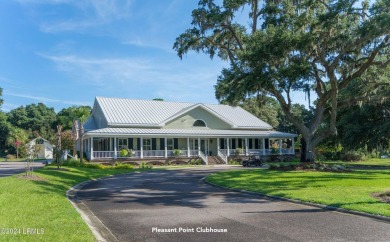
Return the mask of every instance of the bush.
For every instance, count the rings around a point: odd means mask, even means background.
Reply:
[[[200,159],[198,159],[190,161],[190,164],[193,165],[202,165],[203,163],[204,162]]]
[[[123,150],[120,150],[120,156],[122,157],[126,157],[127,156],[129,152],[125,149],[121,149]]]
[[[7,154],[9,155],[6,155],[6,159],[16,159],[16,156],[11,154]]]
[[[232,159],[229,159],[228,162],[229,165],[241,165],[241,163],[236,160]]]
[[[345,161],[359,161],[364,159],[365,157],[365,156],[362,152],[356,151],[347,151],[349,152],[345,152],[342,156],[341,159]]]
[[[235,151],[235,155],[240,155],[243,151],[243,149],[241,148],[236,148]]]
[[[154,167],[150,164],[146,164],[145,162],[142,162],[139,167],[141,169],[151,169]]]
[[[179,156],[181,154],[181,150],[177,149],[174,149],[173,152],[174,156]]]
[[[134,169],[134,166],[129,164],[125,164],[118,162],[117,161],[113,167],[115,169]]]

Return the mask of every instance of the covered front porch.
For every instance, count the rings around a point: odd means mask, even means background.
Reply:
[[[122,159],[136,159],[159,158],[167,159],[174,157],[185,157],[190,158],[197,157],[201,159],[207,164],[210,156],[215,156],[220,158],[227,165],[229,156],[264,156],[272,154],[287,155],[294,155],[294,137],[288,137],[214,137],[206,136],[191,137],[169,136],[162,137],[158,135],[151,135],[145,136],[139,135],[135,136],[125,135],[113,135],[109,137],[89,134],[83,140],[83,148],[89,160]],[[122,150],[128,150],[127,155],[123,154],[127,152],[121,152]]]

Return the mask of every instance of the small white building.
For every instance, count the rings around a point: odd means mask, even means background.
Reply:
[[[46,140],[41,137],[39,137],[30,141],[27,145],[30,153],[31,152],[32,152],[34,148],[35,144],[37,147],[37,152],[38,150],[37,157],[35,158],[42,159],[53,159],[53,146],[50,142]]]

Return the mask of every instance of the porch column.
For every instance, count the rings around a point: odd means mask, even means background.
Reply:
[[[294,137],[292,137],[292,154],[295,154],[295,150]]]
[[[248,138],[245,138],[245,153],[247,157],[249,153],[248,152]]]
[[[93,137],[91,137],[91,139],[90,144],[91,142],[90,147],[91,154],[90,157],[91,157],[90,160],[93,160],[94,159],[93,154]]]
[[[279,153],[281,156],[282,152],[282,140],[283,139],[279,138]]]
[[[117,138],[115,136],[114,139],[114,159],[117,159],[117,141],[116,143]]]
[[[262,143],[263,155],[265,155],[266,154],[265,149],[265,138],[262,139]]]
[[[200,142],[200,138],[198,138],[198,154],[200,157],[201,146]]]
[[[227,156],[230,156],[230,139],[229,138],[225,139],[227,140]]]
[[[190,157],[191,156],[190,151],[190,141],[188,137],[187,140],[187,153],[188,151],[187,157]]]
[[[220,150],[220,138],[217,138],[217,152],[221,151]]]
[[[142,160],[143,156],[143,137],[140,137],[140,157]]]
[[[165,136],[164,141],[164,157],[167,158],[168,157],[167,148],[167,139]]]

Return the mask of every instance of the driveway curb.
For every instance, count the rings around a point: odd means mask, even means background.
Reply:
[[[224,187],[207,181],[205,177],[201,179],[205,184],[219,188],[238,192],[244,193],[255,196],[260,196],[266,198],[270,200],[275,200],[286,201],[298,204],[316,207],[324,209],[331,211],[335,211],[343,213],[357,215],[371,218],[387,222],[390,222],[390,217],[386,217],[384,216],[371,214],[363,212],[356,211],[325,205],[298,200],[268,195],[261,193],[244,190],[233,188]]]
[[[77,211],[81,216],[88,226],[92,232],[97,241],[102,242],[110,241],[114,242],[119,241],[112,233],[102,222],[99,218],[97,218],[89,208],[83,203],[79,200],[77,196],[77,192],[90,183],[113,176],[107,176],[101,178],[85,181],[76,185],[72,187],[66,192],[66,196],[70,202]]]

